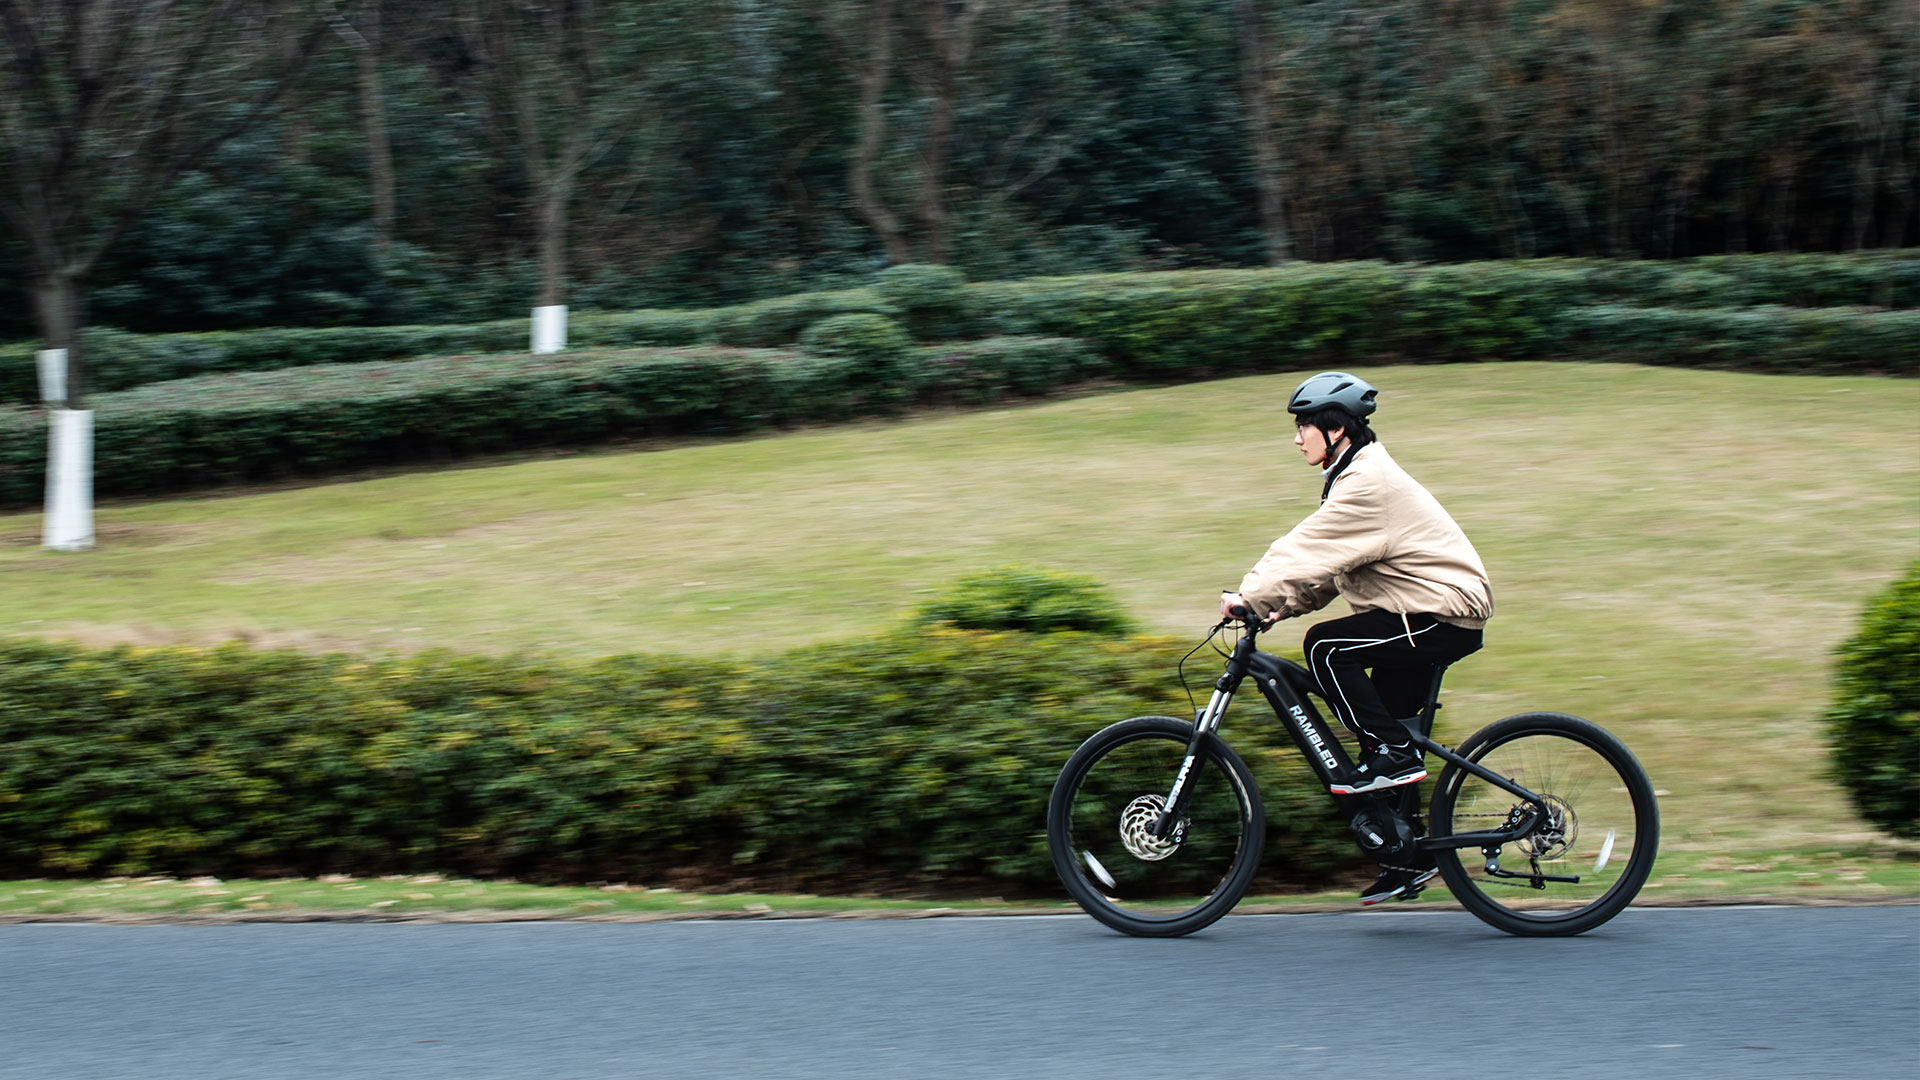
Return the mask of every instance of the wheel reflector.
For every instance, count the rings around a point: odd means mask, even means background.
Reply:
[[[1109,889],[1117,888],[1117,882],[1091,852],[1083,852],[1084,862],[1096,877]]]
[[[1617,830],[1609,829],[1605,837],[1594,866],[1594,872],[1598,873],[1607,865],[1613,850]]]

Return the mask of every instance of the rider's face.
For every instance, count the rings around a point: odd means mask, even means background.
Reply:
[[[1328,462],[1328,451],[1329,447],[1326,434],[1317,427],[1310,425],[1297,425],[1294,443],[1305,455],[1306,465],[1324,467]],[[1335,442],[1344,434],[1343,429],[1336,429]]]

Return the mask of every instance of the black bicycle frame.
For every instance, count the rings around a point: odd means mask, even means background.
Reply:
[[[1321,781],[1327,788],[1349,778],[1354,766],[1342,744],[1306,695],[1318,689],[1316,680],[1303,666],[1285,658],[1257,651],[1258,624],[1248,620],[1206,707],[1196,715],[1192,738],[1161,815],[1151,831],[1157,839],[1166,839],[1174,830],[1192,793],[1194,768],[1207,744],[1216,734],[1227,707],[1246,677],[1250,675]],[[1431,702],[1409,731],[1413,744],[1520,798],[1533,810],[1503,829],[1424,837],[1416,845],[1422,850],[1492,847],[1522,839],[1550,814],[1541,796],[1430,739],[1435,703]],[[1366,795],[1331,795],[1343,809],[1357,809]]]

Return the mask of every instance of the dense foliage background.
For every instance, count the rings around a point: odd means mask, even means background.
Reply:
[[[887,262],[950,262],[978,280],[1067,272],[1250,265],[1285,259],[1461,260],[1559,255],[1661,257],[1753,251],[1830,251],[1920,243],[1920,12],[1907,0],[647,0],[557,1],[588,36],[542,40],[513,4],[360,2],[330,34],[281,116],[230,142],[173,184],[91,275],[87,322],[139,331],[471,321],[522,315],[539,292],[541,223],[560,189],[567,303],[577,309],[701,306],[860,282]],[[0,276],[0,339],[35,336],[21,269]],[[0,233],[0,264],[23,267],[22,241]]]

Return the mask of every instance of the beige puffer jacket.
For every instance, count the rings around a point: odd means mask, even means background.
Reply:
[[[1428,613],[1449,624],[1480,629],[1493,613],[1490,582],[1484,565],[1464,533],[1435,498],[1396,464],[1383,446],[1375,442],[1361,448],[1333,482],[1322,506],[1274,543],[1242,581],[1239,592],[1262,617],[1277,611],[1282,618],[1303,615],[1326,606],[1336,595],[1345,597],[1355,611],[1383,610],[1404,614]]]

